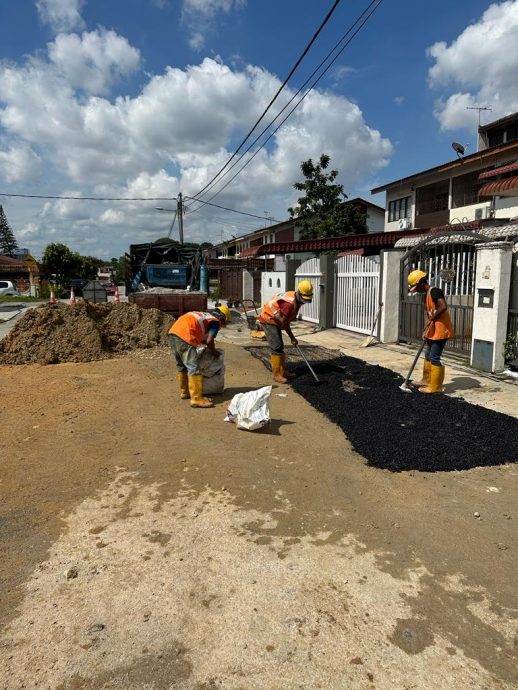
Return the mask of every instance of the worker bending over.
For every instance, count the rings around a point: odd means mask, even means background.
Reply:
[[[215,358],[220,357],[215,347],[215,339],[221,326],[225,326],[230,319],[230,311],[228,307],[222,306],[208,312],[188,312],[177,319],[169,331],[170,346],[176,360],[177,373],[182,399],[191,399],[191,407],[209,408],[215,406],[211,400],[203,397],[203,376],[200,372],[197,348],[202,344],[206,345]]]
[[[284,347],[282,335],[282,330],[286,331],[293,345],[297,345],[298,341],[291,330],[290,323],[295,320],[301,307],[305,304],[311,302],[313,298],[313,287],[310,281],[302,280],[298,285],[296,291],[290,291],[274,297],[264,305],[259,317],[259,321],[263,328],[269,345],[271,349],[271,362],[274,382],[285,384],[296,375],[286,371]]]
[[[420,270],[414,270],[409,274],[408,279],[409,290],[413,293],[425,293],[425,327],[422,335],[426,342],[422,381],[415,384],[422,393],[441,393],[446,368],[441,364],[441,355],[448,339],[453,337],[454,333],[445,298],[443,291],[436,287],[431,287],[428,283],[427,274]]]

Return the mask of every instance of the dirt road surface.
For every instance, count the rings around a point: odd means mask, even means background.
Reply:
[[[198,690],[373,689],[518,688],[517,524],[518,466],[508,465],[448,473],[390,472],[367,466],[342,432],[290,388],[274,388],[271,401],[272,425],[259,433],[246,433],[223,421],[226,401],[236,392],[269,383],[268,371],[240,347],[226,344],[227,390],[213,410],[191,410],[187,401],[179,400],[170,354],[161,351],[90,363],[0,368],[2,399],[0,451],[1,601],[0,688]]]

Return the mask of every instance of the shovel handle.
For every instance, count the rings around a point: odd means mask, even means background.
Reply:
[[[414,370],[418,360],[423,350],[426,343],[426,342],[424,339],[418,350],[415,356],[405,381],[403,385],[408,386],[409,381],[412,374]]]
[[[301,349],[298,344],[295,346],[298,352],[302,358],[305,362],[313,376],[318,383],[320,383],[320,381],[317,376],[315,372],[311,366],[309,362],[303,353]]]

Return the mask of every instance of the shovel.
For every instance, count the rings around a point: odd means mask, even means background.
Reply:
[[[414,392],[414,389],[410,388],[409,382],[418,360],[421,354],[426,343],[424,339],[418,350],[413,361],[404,383],[400,387],[400,389],[405,392]]]
[[[380,316],[383,305],[384,304],[380,302],[379,307],[373,322],[370,334],[361,344],[361,347],[367,347],[377,342],[377,337],[374,336],[374,332]]]
[[[319,379],[305,356],[302,351],[298,344],[295,346],[298,352],[306,364],[314,378],[317,384],[318,384],[325,383]]]

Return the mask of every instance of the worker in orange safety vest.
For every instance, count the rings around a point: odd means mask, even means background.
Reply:
[[[191,407],[202,408],[214,407],[213,401],[203,396],[203,376],[200,371],[197,349],[202,344],[206,345],[210,352],[217,358],[219,354],[215,347],[215,339],[221,326],[225,326],[231,317],[229,307],[221,306],[209,312],[199,312],[195,311],[184,314],[177,319],[169,331],[170,346],[176,360],[177,373],[181,394],[181,399],[191,399]]]
[[[285,384],[290,379],[295,378],[294,374],[287,371],[282,334],[282,330],[286,331],[293,345],[297,345],[298,341],[291,330],[291,322],[295,320],[301,307],[305,304],[311,302],[313,298],[313,286],[309,280],[304,279],[297,286],[296,291],[290,291],[272,298],[264,305],[258,319],[264,330],[269,345],[271,349],[271,361],[273,380],[278,383]]]
[[[425,327],[423,333],[423,338],[426,342],[422,381],[415,384],[421,393],[441,393],[446,369],[441,362],[441,355],[448,339],[454,336],[452,323],[450,318],[444,293],[440,288],[432,287],[428,284],[428,276],[423,270],[414,270],[409,275],[407,280],[410,293],[425,293]]]

